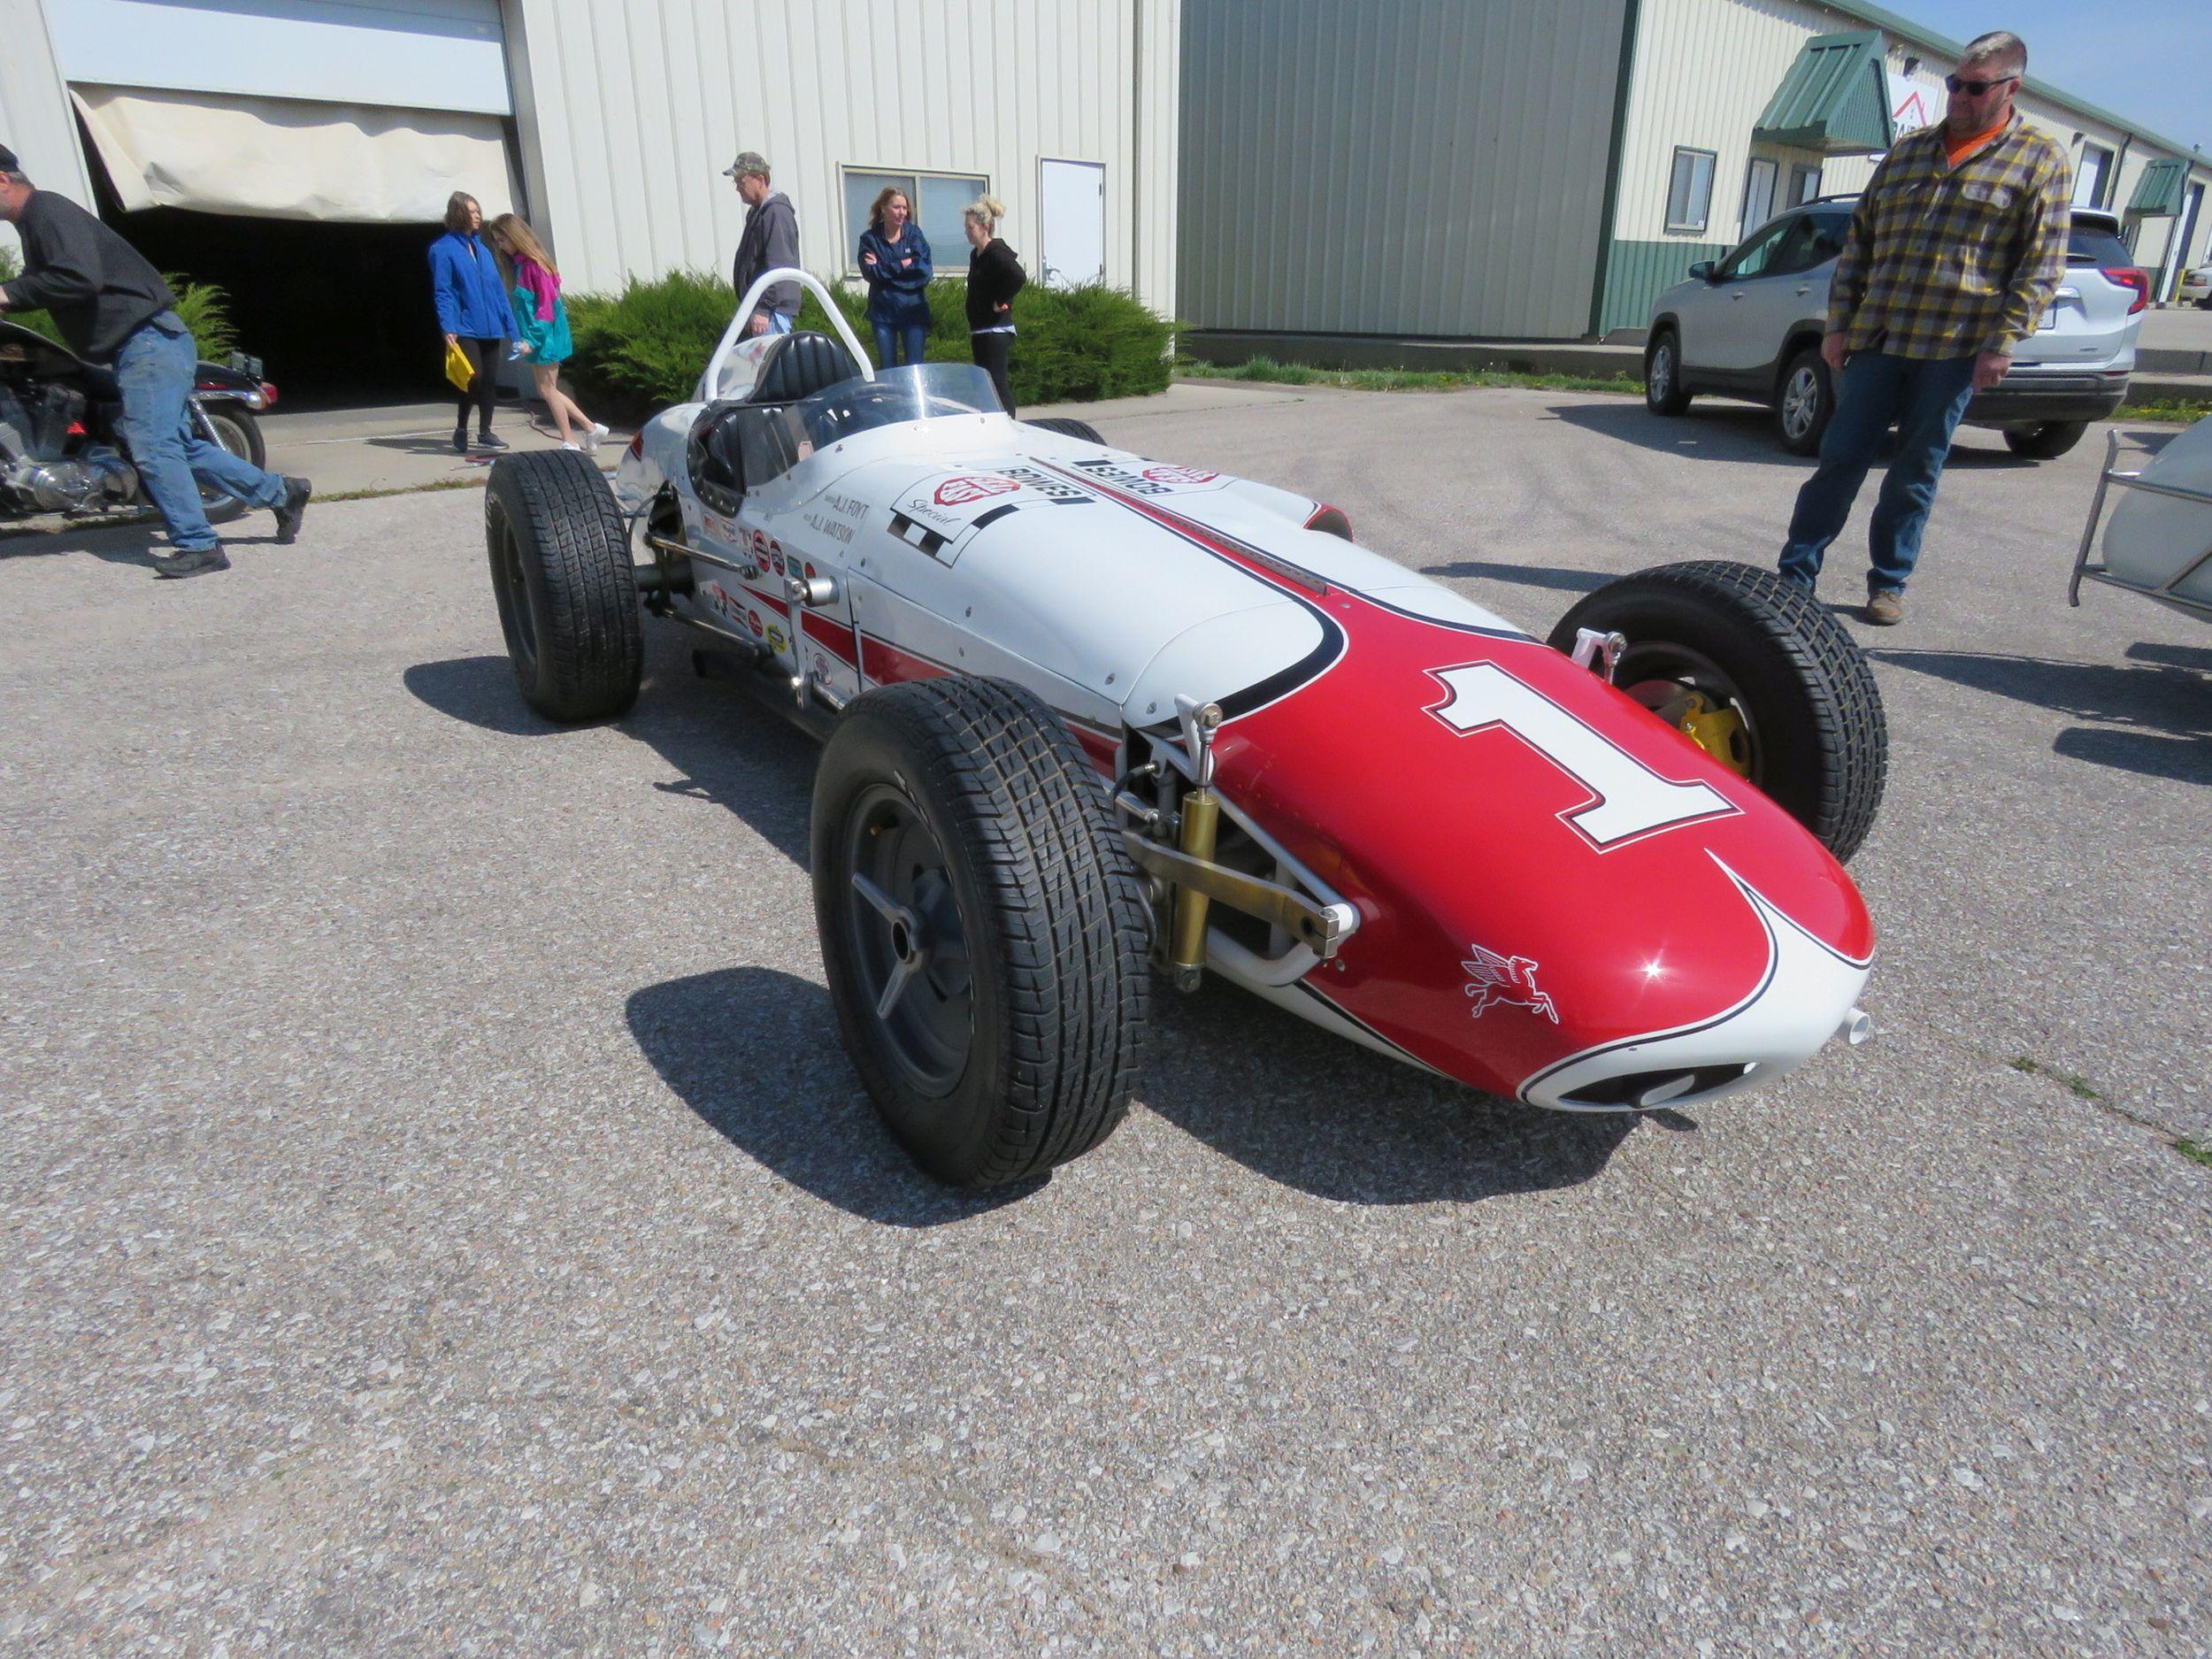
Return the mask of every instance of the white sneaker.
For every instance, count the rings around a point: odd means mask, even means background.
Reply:
[[[610,435],[610,428],[603,423],[593,423],[585,434],[585,447],[588,451],[595,453],[602,441]]]
[[[573,442],[565,442],[560,446],[563,450],[573,452],[581,452],[582,447]]]

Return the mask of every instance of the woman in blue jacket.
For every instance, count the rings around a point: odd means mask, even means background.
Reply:
[[[859,266],[870,290],[866,315],[875,335],[879,366],[892,367],[895,339],[902,349],[906,364],[920,364],[932,315],[925,290],[933,276],[931,250],[918,227],[911,222],[911,207],[905,193],[895,187],[884,189],[873,202],[868,227],[858,241]]]
[[[513,328],[505,288],[494,255],[481,239],[482,213],[474,197],[457,191],[449,198],[445,215],[446,233],[429,248],[434,305],[446,345],[460,347],[474,371],[469,388],[458,395],[454,448],[464,454],[468,447],[468,419],[472,403],[479,412],[478,448],[502,450],[508,446],[492,434],[496,374]]]

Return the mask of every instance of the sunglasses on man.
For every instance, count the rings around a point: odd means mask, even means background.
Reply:
[[[1963,92],[1970,96],[1979,96],[1994,88],[2017,81],[2019,77],[2016,75],[1988,80],[1965,79],[1953,73],[1945,77],[1945,84],[1951,92]]]

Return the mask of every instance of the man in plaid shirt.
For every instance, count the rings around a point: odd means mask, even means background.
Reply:
[[[2064,271],[2072,180],[2065,151],[2055,140],[2025,125],[2012,107],[2028,54],[2018,36],[1998,31],[1972,41],[1952,76],[1946,120],[1901,139],[1878,165],[1854,213],[1833,275],[1822,357],[1840,382],[1834,413],[1821,442],[1817,469],[1801,490],[1778,565],[1783,577],[1812,590],[1827,549],[1842,529],[1885,432],[1896,423],[1901,438],[1871,521],[1867,621],[1885,626],[1902,621],[1903,598],[1955,430],[1973,395],[2004,380],[2015,342],[2033,332]]]

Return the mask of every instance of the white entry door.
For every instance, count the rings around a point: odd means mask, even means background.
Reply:
[[[1104,165],[1047,159],[1040,161],[1042,206],[1039,277],[1047,287],[1065,288],[1103,281],[1105,263]]]

